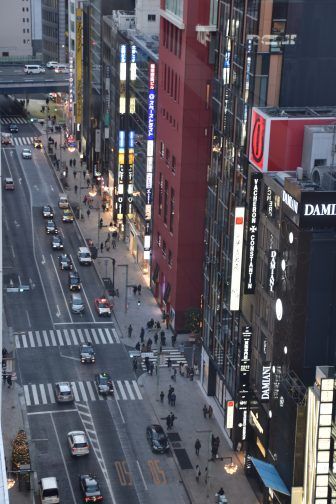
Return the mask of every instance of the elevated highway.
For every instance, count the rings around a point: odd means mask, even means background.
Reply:
[[[59,74],[52,70],[46,69],[45,73],[26,75],[22,65],[18,66],[0,66],[0,94],[21,94],[33,94],[55,92],[67,92],[69,88],[69,74]]]

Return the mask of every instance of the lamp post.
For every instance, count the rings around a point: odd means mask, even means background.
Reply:
[[[112,261],[112,284],[113,294],[114,296],[115,286],[115,262],[116,262],[114,258],[106,256],[100,256],[100,259],[104,259],[106,262],[105,264],[107,264],[107,259],[108,260]],[[126,266],[124,265],[119,265],[122,266]]]
[[[209,463],[212,459],[211,458],[211,441],[212,431],[210,430],[196,430],[197,433],[204,433],[208,434],[208,458],[207,456],[208,461],[207,468],[206,466],[207,471],[206,480],[207,496],[207,500],[208,502],[210,491],[209,492],[210,483],[210,471],[211,465],[209,465]]]
[[[120,264],[119,267],[125,267],[126,271],[125,288],[125,313],[127,313],[128,305],[128,299],[127,290],[130,285],[128,285],[128,264]]]

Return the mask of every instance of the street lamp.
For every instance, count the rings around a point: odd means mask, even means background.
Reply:
[[[232,475],[236,473],[238,469],[238,466],[232,461],[232,457],[223,457],[223,460],[227,459],[231,461],[230,462],[224,465],[224,469],[227,474]]]
[[[95,197],[97,195],[97,191],[95,186],[93,184],[89,192],[89,194],[91,197]]]

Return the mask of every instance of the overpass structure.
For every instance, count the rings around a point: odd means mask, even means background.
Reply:
[[[30,74],[28,75],[24,73],[22,66],[14,66],[6,67],[2,66],[0,69],[0,93],[13,95],[18,94],[37,94],[53,92],[67,92],[69,89],[69,74],[58,74],[51,70],[46,69],[46,73],[34,74]]]

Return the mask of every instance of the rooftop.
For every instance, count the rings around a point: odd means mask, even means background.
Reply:
[[[264,114],[270,117],[280,117],[297,118],[308,117],[313,118],[332,117],[336,117],[336,107],[290,107],[286,108],[274,107],[258,107]]]

